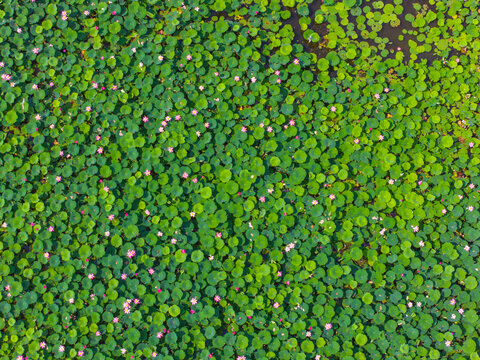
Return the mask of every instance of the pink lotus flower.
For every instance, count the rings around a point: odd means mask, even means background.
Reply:
[[[215,302],[219,302],[221,300],[220,296],[216,295],[215,294],[214,300]]]
[[[196,298],[192,298],[190,301],[192,305],[196,305],[197,303],[197,299]]]
[[[325,325],[325,329],[328,330],[332,328],[332,324],[330,323],[328,323]]]
[[[54,230],[53,226],[49,226],[48,230],[49,232],[53,232]]]
[[[93,280],[95,276],[93,273],[89,273],[91,274],[88,274],[88,278],[91,280]]]
[[[172,238],[171,241],[172,244],[176,244],[177,240],[174,238]]]
[[[333,106],[329,109],[333,112],[334,112],[338,109],[334,106]]]
[[[46,347],[46,344],[43,340],[40,344],[40,346],[42,349]]]
[[[62,180],[61,176],[57,176],[56,179],[57,182],[60,182]]]
[[[276,302],[273,304],[274,308],[278,308],[280,306],[278,302]]]
[[[187,179],[189,175],[187,174],[189,173],[184,172],[182,175],[183,178],[186,179]]]
[[[65,347],[62,345],[60,345],[58,349],[59,352],[64,352],[65,351]]]
[[[151,174],[150,170],[147,169],[144,173],[147,177],[148,176]]]
[[[235,76],[234,79],[237,83],[240,79],[240,77],[239,76]]]
[[[355,144],[358,144],[359,143],[359,139],[357,138],[355,138],[354,141]]]
[[[193,110],[192,111],[192,115],[197,115],[198,113],[199,112],[195,109]]]
[[[127,253],[127,257],[131,258],[135,256],[136,253],[135,250],[129,250]]]
[[[97,149],[97,152],[100,154],[104,153],[103,152],[103,147],[102,149],[101,147]]]
[[[221,238],[222,237],[222,233],[221,232],[217,232],[216,234],[216,238],[217,237]]]
[[[45,252],[44,255],[44,257],[48,259],[50,256],[51,255],[47,252]]]
[[[114,215],[112,214],[108,216],[108,219],[111,221],[115,220],[114,219]]]
[[[383,141],[384,138],[383,135],[379,135],[378,139],[380,140],[378,141]]]
[[[157,332],[157,336],[156,334],[157,338],[159,338],[159,339],[163,337],[163,333],[161,332]]]
[[[265,197],[263,196],[262,195],[259,199],[260,202],[264,203],[265,201]]]
[[[169,153],[173,153],[173,148],[172,147],[168,147],[168,151]]]
[[[191,60],[192,58],[192,56],[191,55],[187,55],[186,58],[187,60]]]
[[[199,181],[197,180],[199,179],[196,178],[192,179],[193,184],[194,183],[197,183]]]
[[[293,63],[296,65],[298,65],[300,61],[298,60],[300,59],[295,58],[297,59],[294,59]]]
[[[124,280],[127,278],[127,274],[123,273],[122,275],[121,273],[121,279]]]
[[[247,128],[246,127],[242,127],[241,131],[245,133],[246,131],[247,133]]]
[[[193,217],[191,218],[195,217],[196,213],[192,211],[191,213],[190,211],[190,217]]]
[[[210,124],[207,122],[205,123],[204,124],[205,128],[209,128]]]

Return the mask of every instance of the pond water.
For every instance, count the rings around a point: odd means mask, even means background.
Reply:
[[[351,29],[355,29],[356,39],[359,43],[378,49],[377,54],[385,58],[395,58],[398,51],[403,51],[405,64],[412,58],[412,54],[415,53],[416,57],[415,61],[426,60],[427,64],[431,64],[433,60],[441,60],[440,56],[434,52],[434,43],[430,51],[425,51],[421,53],[412,52],[409,42],[414,41],[419,46],[425,44],[418,40],[418,36],[422,36],[405,17],[411,16],[416,17],[420,12],[424,15],[430,10],[435,13],[435,5],[431,5],[428,0],[402,1],[403,12],[396,14],[396,22],[393,27],[391,22],[377,22],[376,36],[372,39],[367,35],[375,30],[370,26],[364,26],[366,14],[370,12],[382,12],[383,10],[374,8],[375,0],[358,0],[359,6],[348,10],[348,26],[341,25],[348,37],[354,35]],[[312,0],[308,5],[308,16],[310,23],[307,30],[303,31],[301,27],[302,19],[307,20],[297,12],[297,7],[291,7],[281,6],[281,10],[290,12],[290,16],[287,20],[283,20],[283,25],[291,25],[294,35],[292,44],[299,44],[307,51],[316,55],[318,59],[325,57],[332,50],[328,46],[329,23],[325,20],[320,24],[315,22],[316,12],[320,10],[325,0]],[[235,16],[225,11],[212,12],[207,21],[223,16],[226,20],[235,21]],[[319,42],[309,41],[305,38],[305,32],[311,30],[318,34],[320,38]],[[383,0],[383,9],[389,4],[393,7],[397,6],[394,0]],[[426,26],[427,30],[437,26],[437,19]],[[450,55],[459,56],[460,52],[451,49]],[[360,16],[364,17],[360,21]],[[363,27],[363,32],[359,29]]]
[[[405,1],[400,5],[404,8],[402,14],[397,15],[399,22],[396,26],[392,26],[389,22],[383,23],[381,29],[377,34],[377,38],[383,39],[384,47],[388,53],[383,55],[386,58],[395,58],[396,51],[403,51],[405,63],[411,58],[411,52],[409,41],[414,41],[419,45],[423,44],[417,40],[418,32],[406,18],[408,14],[415,16],[420,12],[435,11],[435,7],[430,4],[428,0],[417,0],[415,1]],[[301,28],[300,23],[301,16],[297,12],[297,8],[284,8],[281,10],[289,10],[292,16],[283,23],[291,25],[294,32],[294,43],[303,45],[305,49],[316,54],[318,58],[324,57],[330,50],[326,46],[322,46],[322,40],[325,39],[329,32],[327,23],[317,24],[315,21],[315,14],[321,7],[324,2],[323,0],[314,0],[308,5],[310,22],[308,29],[315,31],[320,37],[320,41],[317,43],[305,41],[304,32]],[[353,11],[349,10],[348,22],[353,24],[357,30],[358,41],[368,43],[368,45],[378,48],[379,44],[373,39],[363,36],[362,32],[357,29],[358,23],[357,16],[353,15]],[[440,58],[433,50],[427,51],[417,54],[416,62],[424,59],[429,63]],[[373,1],[365,0],[360,1],[361,15],[372,9],[372,5]],[[396,3],[392,0],[384,0],[384,5],[390,4],[395,7]],[[431,23],[431,29],[437,25],[437,19]],[[414,4],[420,5],[420,10],[416,9]],[[458,56],[458,52],[452,50],[451,53]],[[348,30],[344,27],[344,31]]]

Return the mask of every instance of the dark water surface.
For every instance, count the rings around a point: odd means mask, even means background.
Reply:
[[[412,1],[404,0],[402,4],[403,8],[402,14],[396,16],[401,23],[395,27],[391,26],[390,23],[383,23],[381,29],[377,34],[377,38],[388,39],[384,47],[389,53],[383,58],[395,58],[397,51],[402,51],[404,55],[404,63],[408,62],[412,56],[409,41],[411,40],[416,42],[418,46],[422,45],[417,38],[419,32],[405,18],[408,13],[416,17],[419,12],[431,10],[435,13],[435,5],[431,5],[428,0],[416,0]],[[304,32],[301,28],[300,23],[302,16],[298,14],[296,7],[286,7],[282,5],[281,10],[290,12],[290,18],[283,20],[283,24],[292,26],[294,37],[292,43],[302,45],[305,51],[316,54],[317,59],[325,57],[331,49],[327,46],[328,41],[327,38],[329,31],[327,22],[320,24],[315,23],[315,14],[321,7],[325,0],[312,0],[308,5],[310,23],[307,30],[312,30],[320,36],[320,42],[310,42],[304,38]],[[349,10],[348,22],[354,25],[358,37],[356,40],[360,42],[365,42],[371,47],[378,48],[379,44],[373,39],[362,37],[361,31],[357,27],[357,16],[352,15],[352,10]],[[425,59],[429,65],[435,60],[442,60],[433,50],[436,44],[432,44],[432,51],[419,53],[415,61],[421,61]],[[215,16],[222,16],[226,19],[234,21],[234,16],[230,15],[227,11],[220,11],[216,12],[212,12],[208,20]],[[366,0],[359,0],[360,7],[364,9],[368,6],[371,10],[383,12],[383,9],[377,10],[373,9],[372,5],[374,1]],[[426,26],[428,32],[428,27],[433,28],[437,26],[437,19]],[[393,0],[383,0],[384,6],[388,4],[396,5]],[[450,55],[460,56],[460,52],[451,49]],[[414,4],[421,5],[421,11],[416,11]],[[367,29],[369,32],[373,31],[367,24]],[[380,55],[381,49],[376,53]],[[363,11],[361,15],[366,15]],[[346,28],[343,29],[347,32]]]

